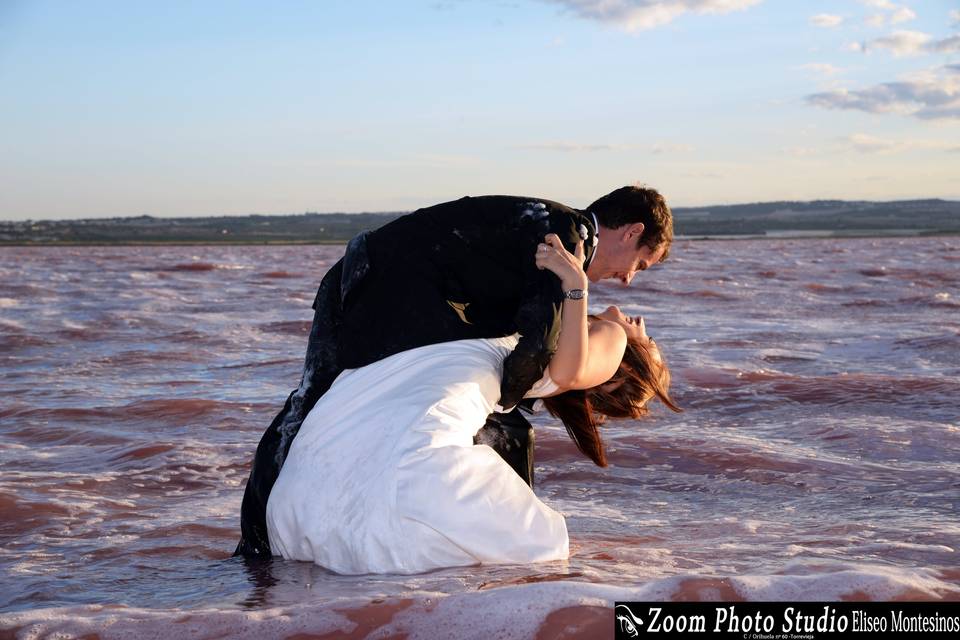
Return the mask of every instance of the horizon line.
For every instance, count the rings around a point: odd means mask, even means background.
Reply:
[[[22,222],[69,222],[115,220],[150,218],[160,220],[202,218],[269,217],[320,215],[404,215],[425,207],[418,207],[418,209],[409,209],[366,211],[310,211],[279,213],[263,213],[257,212],[225,214],[186,214],[156,215],[149,213],[114,215],[107,215],[100,217],[55,218],[1,218],[0,224]],[[703,205],[686,205],[670,207],[671,211],[688,210],[699,210],[717,207],[731,207],[770,204],[808,204],[830,202],[853,204],[859,203],[880,204],[887,204],[934,201],[960,203],[960,196],[955,198],[935,197],[920,197],[886,200],[819,198],[808,200],[766,200]]]

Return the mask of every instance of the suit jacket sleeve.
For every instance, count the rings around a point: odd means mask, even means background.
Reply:
[[[528,239],[529,260],[524,262],[523,275],[524,282],[523,297],[515,318],[515,324],[521,336],[516,349],[504,360],[500,405],[508,410],[516,405],[524,395],[541,377],[556,350],[559,336],[563,294],[559,278],[549,270],[539,270],[534,262],[536,246],[547,233],[557,233],[567,250],[573,252],[580,237],[574,217],[561,211],[554,211],[550,216],[530,225],[526,232]]]

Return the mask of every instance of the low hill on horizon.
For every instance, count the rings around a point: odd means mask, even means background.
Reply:
[[[901,233],[905,235],[955,233],[960,232],[960,202],[940,199],[920,199],[900,201],[860,201],[820,200],[804,202],[784,201],[674,209],[676,235],[696,236],[753,235],[778,235],[791,232],[813,233],[820,232],[824,235],[863,235]]]
[[[344,243],[361,231],[381,226],[408,212],[356,213],[309,213],[293,214],[171,218],[147,216],[51,221],[30,221],[0,222],[0,245],[205,243]],[[699,207],[678,207],[674,211],[676,235],[691,237],[768,236],[936,235],[960,233],[960,202],[940,199],[920,199],[888,202],[823,200],[805,202],[785,201]]]

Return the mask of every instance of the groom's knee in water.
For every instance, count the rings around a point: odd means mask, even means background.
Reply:
[[[534,480],[533,465],[534,432],[532,426],[517,408],[509,413],[494,413],[489,415],[485,424],[474,437],[474,444],[483,444],[489,446],[501,456],[532,489]]]

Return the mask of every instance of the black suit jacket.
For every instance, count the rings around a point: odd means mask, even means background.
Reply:
[[[556,348],[563,296],[557,276],[535,267],[535,249],[547,233],[556,233],[569,251],[584,237],[587,262],[592,258],[596,238],[591,217],[556,202],[533,198],[505,196],[468,197],[418,210],[377,229],[354,237],[343,256],[324,276],[314,302],[315,313],[300,387],[293,392],[260,441],[245,492],[241,513],[241,540],[235,554],[264,556],[270,553],[265,516],[267,500],[291,444],[304,418],[342,370],[364,366],[399,352],[430,344],[460,339],[497,337],[521,333],[517,347],[504,361],[500,405],[513,408],[541,376]]]

